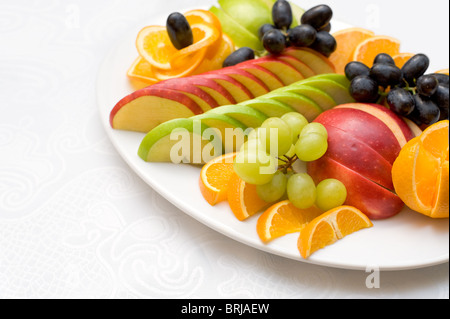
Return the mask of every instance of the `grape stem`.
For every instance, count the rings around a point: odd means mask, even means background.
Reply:
[[[290,169],[294,170],[293,169],[292,167],[297,160],[298,160],[298,156],[296,155],[295,155],[292,157],[290,157],[286,155],[285,155],[278,159],[286,164],[279,166],[279,170],[283,171],[283,173],[287,174],[289,170]]]

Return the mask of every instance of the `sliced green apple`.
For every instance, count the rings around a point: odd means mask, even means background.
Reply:
[[[250,107],[264,114],[269,118],[274,117],[280,117],[286,113],[295,112],[295,110],[286,104],[276,100],[262,97],[256,98],[239,104],[241,105]]]
[[[261,51],[264,49],[262,43],[257,36],[253,34],[241,25],[232,17],[226,13],[221,9],[214,6],[209,10],[216,15],[221,22],[223,30],[234,42],[237,47],[249,47],[257,51]]]
[[[159,88],[155,86],[151,86],[137,91],[125,97],[116,104],[110,114],[110,123],[113,129],[132,131],[147,133],[160,124],[173,119],[180,118],[188,118],[204,112],[197,103],[184,94],[174,90],[163,88]]]
[[[321,79],[312,78],[302,81],[302,85],[310,86],[318,89],[326,93],[333,98],[334,101],[339,105],[341,104],[354,103],[355,101],[347,88],[334,81],[326,79]]]
[[[229,16],[238,21],[240,25],[252,33],[253,35],[258,36],[258,31],[261,26],[267,23],[272,23],[272,11],[263,1],[259,0],[218,0],[218,2],[221,7]]]
[[[291,86],[286,87],[281,91],[294,93],[302,95],[312,100],[320,106],[323,111],[330,109],[338,105],[337,104],[332,97],[323,91],[314,87],[305,85],[301,83],[291,85]]]
[[[222,106],[212,110],[207,113],[212,113],[226,115],[233,118],[238,121],[245,125],[246,127],[251,128],[257,128],[261,126],[263,122],[267,119],[267,116],[253,108],[246,106],[240,105],[234,105]]]
[[[245,132],[247,128],[244,124],[229,116],[222,114],[207,112],[207,113],[195,116],[190,119],[195,120],[200,120],[204,124],[211,128],[211,129],[216,130],[216,134],[221,138],[223,146],[225,153],[235,152],[235,151],[239,150],[242,145],[245,141]]]
[[[338,74],[334,73],[329,73],[331,74],[324,74],[318,75],[313,78],[318,79],[324,79],[334,81],[346,88],[349,89],[350,87],[351,82],[347,79],[345,75]]]
[[[163,123],[148,133],[144,138],[141,143],[137,154],[145,161],[150,162],[166,162],[181,163],[202,164],[206,162],[210,156],[217,155],[223,152],[221,139],[217,135],[211,134],[204,134],[209,127],[199,121],[195,121],[190,118],[188,119],[176,119]]]
[[[278,90],[268,94],[263,97],[269,99],[273,99],[284,103],[292,108],[297,112],[303,115],[311,122],[319,115],[324,111],[321,108],[317,103],[310,99],[302,95],[290,92],[283,92],[282,90]]]

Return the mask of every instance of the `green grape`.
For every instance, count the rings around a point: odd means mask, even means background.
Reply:
[[[296,145],[296,153],[298,157],[301,161],[307,162],[311,162],[319,159],[327,152],[328,148],[328,144],[327,137],[321,134],[317,133],[310,133],[305,135],[302,134]]]
[[[234,169],[235,171],[241,179],[250,184],[257,185],[261,185],[268,184],[272,179],[276,172],[278,167],[276,159],[264,152],[260,151],[251,152],[247,151],[248,152],[240,152],[236,157],[234,163]]]
[[[313,122],[307,125],[306,125],[302,131],[300,136],[304,136],[309,134],[311,133],[315,133],[323,135],[328,139],[328,132],[326,128],[322,124]]]
[[[290,149],[293,143],[292,138],[292,133],[290,128],[288,124],[279,118],[270,118],[262,124],[260,134],[260,138],[262,141],[266,140],[266,149],[268,154],[269,152],[272,156],[277,157],[281,156],[287,153]]]
[[[300,209],[308,209],[314,205],[317,197],[315,184],[313,180],[309,175],[304,173],[299,173],[301,174],[296,174],[289,178],[287,188],[288,197],[294,206]]]
[[[291,130],[293,138],[293,143],[295,144],[299,138],[300,135],[303,129],[307,126],[309,122],[308,121],[302,114],[296,112],[293,112],[285,114],[280,118],[287,123]]]
[[[259,139],[255,138],[254,138],[250,140],[249,140],[242,145],[240,149],[240,152],[251,152],[255,153],[259,151],[261,151],[265,152],[265,146]]]
[[[328,179],[321,182],[317,187],[317,195],[316,204],[318,208],[325,212],[341,206],[344,204],[347,198],[347,190],[344,184],[338,180],[334,179]]]
[[[271,182],[267,184],[263,185],[257,185],[257,193],[259,197],[263,200],[268,203],[273,203],[281,199],[286,192],[288,178],[283,172],[279,171],[275,173],[275,174]]]

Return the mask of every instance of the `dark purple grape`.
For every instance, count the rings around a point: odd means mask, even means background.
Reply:
[[[277,0],[273,6],[272,11],[272,15],[274,23],[277,28],[281,30],[285,29],[285,30],[289,29],[293,21],[293,15],[291,6],[289,2],[285,0]]]
[[[307,11],[303,14],[301,20],[301,24],[308,24],[312,26],[317,30],[319,30],[326,26],[331,20],[333,16],[333,12],[331,8],[329,6],[325,5],[320,5],[315,7],[314,7]]]
[[[430,64],[430,60],[426,55],[422,54],[418,54],[409,59],[405,64],[402,69],[404,79],[408,82],[410,86],[415,86],[416,80],[420,77],[425,74],[428,69]]]
[[[436,73],[434,74],[433,74],[437,79],[439,83],[444,85],[449,86],[450,78],[449,76],[445,74]]]
[[[397,85],[401,82],[402,78],[402,72],[397,66],[389,64],[382,64],[378,63],[373,66],[370,71],[370,76],[381,86],[385,88],[392,86],[392,87]]]
[[[422,75],[417,81],[417,92],[423,96],[432,97],[430,96],[434,95],[438,87],[439,83],[437,79],[434,75]]]
[[[223,67],[227,67],[236,65],[242,62],[255,59],[255,55],[254,51],[250,48],[246,47],[242,47],[227,57],[223,64]]]
[[[436,104],[439,108],[441,112],[441,115],[440,120],[443,120],[448,119],[449,115],[449,87],[443,84],[439,84],[437,89],[435,93],[432,98],[432,99]]]
[[[412,113],[415,107],[415,100],[411,92],[405,90],[401,88],[395,88],[390,91],[387,97],[387,102],[391,110],[400,115],[405,117]]]
[[[329,32],[321,31],[317,33],[316,39],[315,42],[309,47],[320,53],[328,57],[337,50],[337,43],[335,39]]]
[[[385,53],[378,54],[374,61],[374,64],[379,64],[377,63],[383,64],[396,65],[394,59],[389,55]]]
[[[365,76],[369,76],[370,74],[370,68],[364,64],[358,61],[354,61],[347,64],[345,70],[345,74],[347,78],[351,81],[358,76],[364,75]]]
[[[292,45],[296,47],[308,47],[312,45],[315,41],[317,36],[317,31],[312,26],[308,25],[300,25],[288,31],[288,37],[291,44]]]
[[[166,26],[169,37],[172,43],[176,49],[180,50],[189,46],[193,44],[194,40],[192,30],[187,20],[183,14],[177,12],[170,14],[167,20]]]
[[[415,103],[415,107],[412,113],[407,117],[413,120],[417,124],[421,124],[429,126],[434,124],[438,122],[440,118],[441,114],[440,115],[440,110],[436,104],[429,98],[420,96],[418,93],[414,97]]]
[[[269,52],[273,54],[280,54],[286,47],[287,42],[286,39],[285,35],[279,30],[275,29],[268,32],[264,35],[263,40],[263,44],[265,49]]]
[[[352,96],[357,102],[366,103],[375,103],[379,98],[379,87],[376,81],[368,76],[358,76],[352,80],[350,88],[350,92]]]
[[[331,32],[332,28],[332,27],[331,23],[329,23],[323,27],[322,28],[317,31],[320,31]]]
[[[269,24],[263,24],[265,25],[261,26],[258,32],[259,39],[262,40],[264,36],[268,31],[274,30],[277,28],[273,25]]]

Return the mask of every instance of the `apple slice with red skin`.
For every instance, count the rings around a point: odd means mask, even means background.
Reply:
[[[267,86],[270,91],[283,87],[284,85],[280,78],[270,71],[258,65],[256,65],[249,63],[244,63],[246,62],[236,65],[236,67],[245,71],[253,75],[259,79]]]
[[[224,74],[205,74],[207,73],[196,76],[212,80],[226,89],[233,97],[236,101],[238,103],[253,99],[254,97],[250,91],[241,83],[229,76]]]
[[[110,114],[110,123],[113,129],[132,131],[147,133],[160,124],[175,118],[187,118],[204,113],[198,104],[183,93],[170,89],[158,87],[155,85],[137,91],[125,97],[116,104]]]
[[[198,76],[192,76],[184,78],[179,78],[168,80],[176,84],[183,85],[184,83],[188,83],[197,87],[203,90],[216,100],[216,101],[219,106],[223,105],[236,104],[237,102],[229,92],[223,87],[211,79],[206,78]]]
[[[207,112],[213,108],[220,106],[215,99],[209,94],[205,91],[187,81],[183,82],[179,81],[172,81],[168,80],[156,84],[160,87],[170,89],[181,92],[185,94],[194,101],[202,108],[203,112]]]
[[[345,204],[351,206],[358,208],[372,220],[379,220],[391,218],[401,212],[405,205],[397,195],[385,188],[341,164],[326,155],[318,160],[308,164],[308,172],[316,184],[326,179],[333,178],[339,180],[346,186],[348,194],[347,200]]]
[[[305,64],[313,70],[316,75],[323,74],[332,73],[336,73],[335,67],[333,63],[329,61],[329,59],[317,52],[311,49],[307,48],[295,48],[291,47],[283,51],[282,55],[292,56],[299,60]]]
[[[266,94],[270,92],[269,88],[259,79],[250,73],[238,68],[234,67],[229,67],[218,70],[212,71],[205,74],[212,74],[227,75],[239,82],[243,85],[251,92],[254,97],[258,97],[262,95]]]
[[[282,82],[286,86],[305,79],[302,73],[301,73],[295,68],[290,64],[272,56],[265,57],[247,61],[242,63],[243,65],[247,64],[248,65],[255,65],[260,66],[268,70],[277,76]]]
[[[277,56],[277,59],[285,62],[288,63],[298,70],[303,76],[306,79],[314,76],[317,75],[311,68],[303,62],[298,59],[294,57],[289,55],[284,55],[282,54]]]

